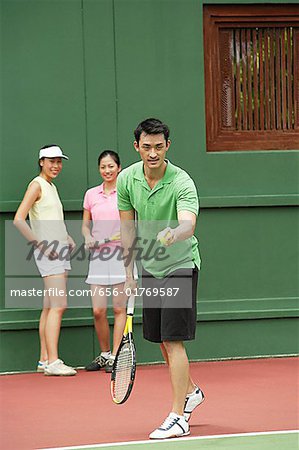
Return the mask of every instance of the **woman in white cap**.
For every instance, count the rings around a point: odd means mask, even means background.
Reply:
[[[71,367],[67,366],[58,356],[58,344],[62,317],[67,305],[67,293],[66,289],[67,271],[71,269],[70,262],[70,254],[75,246],[73,239],[69,236],[65,227],[63,210],[57,189],[53,182],[62,170],[62,159],[69,159],[62,152],[60,147],[54,144],[40,148],[39,154],[39,164],[40,174],[29,183],[27,190],[14,218],[14,224],[28,241],[35,247],[34,254],[36,264],[44,283],[44,302],[39,325],[40,347],[40,357],[37,368],[37,372],[42,372],[46,375],[75,375],[76,371]],[[30,226],[25,222],[29,213]]]

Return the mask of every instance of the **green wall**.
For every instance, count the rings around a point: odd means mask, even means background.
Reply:
[[[195,359],[285,354],[298,353],[298,271],[299,190],[298,151],[234,152],[207,153],[205,146],[205,124],[202,14],[202,0],[1,0],[1,191],[0,195],[1,217],[0,228],[1,244],[4,248],[4,221],[12,218],[28,182],[36,173],[38,148],[47,143],[59,143],[69,158],[57,183],[68,218],[80,219],[84,190],[98,183],[97,156],[102,148],[115,148],[120,152],[123,167],[139,159],[132,145],[134,128],[140,120],[150,116],[160,117],[170,125],[172,143],[169,153],[170,160],[186,169],[196,182],[200,194],[201,208],[197,229],[203,261],[199,288],[198,339],[188,346],[191,358]],[[38,347],[38,310],[4,310],[4,250],[0,255],[1,355],[0,371],[34,368]],[[97,351],[90,308],[78,308],[66,311],[61,339],[61,355],[73,364],[84,365]],[[136,321],[140,362],[160,360],[158,348],[141,340],[140,316],[137,312]],[[294,142],[294,149],[299,149],[299,143]],[[81,244],[79,232],[76,240]]]

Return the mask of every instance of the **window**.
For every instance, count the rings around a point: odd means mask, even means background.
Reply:
[[[204,30],[207,147],[207,151],[299,149],[299,5],[218,5],[204,6]]]

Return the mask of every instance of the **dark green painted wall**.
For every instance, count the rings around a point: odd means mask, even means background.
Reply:
[[[199,292],[198,339],[189,346],[192,359],[275,354],[290,354],[298,352],[296,316],[298,312],[298,237],[299,223],[298,206],[299,190],[298,151],[236,152],[206,153],[205,142],[202,0],[1,0],[1,193],[1,246],[4,245],[4,220],[11,219],[23,195],[27,182],[35,176],[37,150],[42,144],[58,142],[70,157],[57,183],[68,217],[80,219],[84,191],[98,182],[96,159],[102,148],[117,148],[124,166],[139,159],[132,146],[134,126],[147,116],[158,116],[170,124],[172,143],[168,158],[189,172],[198,186],[202,208],[197,227],[203,261]],[[1,370],[29,369],[35,365],[38,342],[37,332],[38,310],[4,310],[4,250],[0,257],[0,300],[2,309]],[[61,355],[74,364],[83,365],[97,350],[92,326],[91,309],[67,310],[61,341]],[[139,361],[160,359],[158,350],[141,339],[138,325]],[[299,150],[299,143],[294,143],[294,148]]]

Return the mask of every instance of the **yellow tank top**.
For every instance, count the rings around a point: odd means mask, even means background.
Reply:
[[[62,244],[67,243],[67,232],[64,221],[63,209],[56,186],[52,183],[47,182],[44,178],[38,176],[29,183],[29,187],[34,181],[39,183],[41,190],[41,196],[39,200],[35,202],[29,211],[30,224],[33,231],[36,235],[39,241],[44,240],[51,242],[55,240]]]

